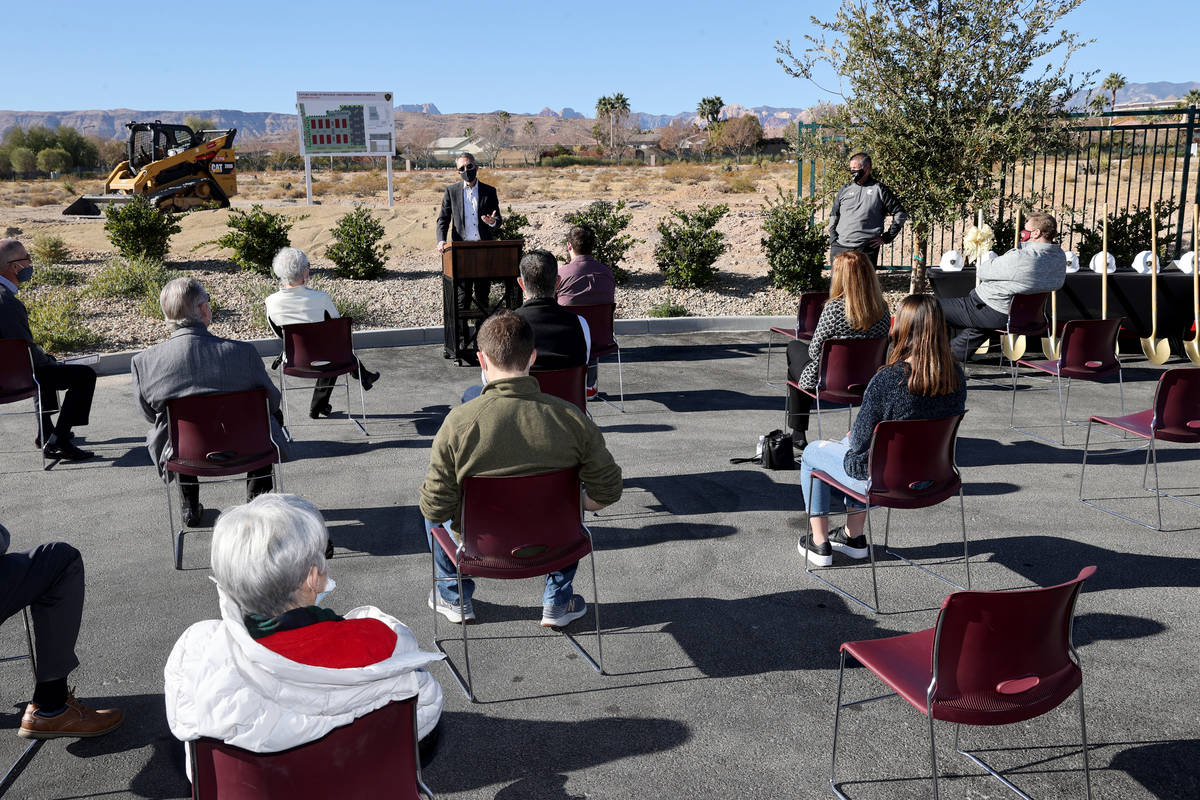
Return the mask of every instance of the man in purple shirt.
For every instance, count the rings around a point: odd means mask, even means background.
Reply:
[[[569,262],[559,269],[559,283],[555,296],[560,306],[604,305],[615,303],[615,281],[612,270],[591,255],[595,246],[595,235],[588,227],[574,225],[569,232],[567,239]],[[598,359],[594,354],[588,364],[587,379],[587,397],[591,399],[597,395]]]

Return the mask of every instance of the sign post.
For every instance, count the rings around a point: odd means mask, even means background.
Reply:
[[[307,202],[312,205],[311,156],[319,155],[335,156],[360,157],[385,156],[389,207],[393,205],[392,159],[395,152],[395,116],[391,92],[311,92],[297,91],[296,104],[301,154],[304,158]]]

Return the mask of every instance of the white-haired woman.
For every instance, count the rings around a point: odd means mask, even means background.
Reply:
[[[277,251],[272,263],[273,271],[280,280],[281,289],[264,300],[269,322],[277,329],[290,325],[310,323],[337,318],[341,315],[328,294],[309,287],[310,267],[307,255],[300,249],[289,247]],[[315,387],[310,406],[310,417],[314,419],[332,414],[330,399],[336,378],[319,378]],[[359,361],[358,369],[353,374],[360,382],[364,390],[370,390],[381,373],[368,371]]]
[[[171,732],[183,742],[209,736],[254,752],[276,752],[319,739],[325,734],[393,701],[418,695],[417,724],[424,754],[432,747],[444,699],[439,684],[423,667],[443,656],[419,650],[415,635],[400,621],[368,605],[341,616],[317,604],[335,585],[328,575],[325,557],[327,530],[318,509],[295,495],[267,494],[224,512],[216,524],[210,550],[222,619],[196,622],[177,640],[164,669],[166,710]]]

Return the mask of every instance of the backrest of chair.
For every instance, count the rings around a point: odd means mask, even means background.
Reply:
[[[353,319],[347,316],[310,323],[284,326],[284,340],[285,364],[300,368],[308,368],[315,363],[324,362],[328,365],[344,365],[353,361],[352,326]]]
[[[228,454],[228,460],[235,456],[263,453],[274,449],[267,400],[267,390],[261,387],[234,393],[197,395],[167,400],[169,438],[175,459],[191,461],[210,461],[207,456],[214,453]]]
[[[1016,703],[1026,691],[1034,698],[1037,684],[1074,667],[1070,657],[1072,646],[1071,637],[1075,603],[1083,581],[1095,572],[1095,566],[1087,566],[1072,580],[1053,587],[1013,591],[962,591],[951,594],[943,602],[937,622],[933,655],[933,664],[938,685],[936,697],[949,697],[1011,695]]]
[[[570,311],[584,318],[588,324],[591,341],[591,349],[594,356],[600,351],[613,349],[616,345],[614,334],[615,303],[591,305],[574,305],[565,307]]]
[[[461,504],[458,519],[462,527],[461,533],[471,541],[471,548],[481,557],[506,561],[521,557],[513,552],[514,548],[533,548],[543,552],[566,542],[578,540],[582,528],[579,467],[572,467],[542,474],[511,476],[471,476],[463,481]]]
[[[1160,436],[1178,442],[1200,442],[1200,367],[1187,367],[1167,370],[1160,376],[1155,396],[1155,427]]]
[[[1121,366],[1116,354],[1117,338],[1123,318],[1095,320],[1073,320],[1066,322],[1063,331],[1060,363],[1062,368],[1082,370],[1100,374],[1114,372]]]
[[[319,740],[276,753],[255,753],[211,739],[202,739],[191,743],[194,800],[259,800],[265,798],[312,797],[356,798],[381,797],[417,800],[419,772],[416,752],[415,697],[395,701],[331,732]]]
[[[1045,304],[1051,293],[1046,292],[1013,296],[1008,318],[1008,333],[1016,335],[1034,335],[1042,333],[1047,330],[1048,324],[1045,314]]]
[[[829,292],[821,291],[813,291],[803,293],[798,304],[797,315],[797,335],[811,335],[816,329],[822,311],[829,298]]]
[[[828,339],[823,342],[820,358],[818,387],[824,389],[862,391],[883,364],[886,356],[888,341],[887,337],[851,338]]]
[[[562,399],[575,405],[586,413],[586,365],[553,370],[533,370],[529,374],[537,379],[542,392]]]
[[[6,338],[0,340],[0,396],[8,396],[14,400],[18,394],[23,399],[31,394],[36,388],[30,351],[29,342],[23,339]]]
[[[886,420],[877,424],[874,430],[868,457],[869,495],[890,507],[905,508],[918,508],[936,504],[957,493],[961,484],[961,478],[955,464],[955,451],[957,431],[966,411],[954,416],[932,419]]]

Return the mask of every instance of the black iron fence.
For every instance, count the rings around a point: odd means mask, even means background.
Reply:
[[[1002,196],[1018,196],[1030,207],[1048,211],[1056,216],[1064,249],[1073,249],[1080,236],[1071,230],[1076,224],[1099,231],[1105,207],[1110,215],[1154,208],[1156,203],[1170,204],[1172,211],[1163,232],[1168,234],[1168,256],[1174,259],[1191,248],[1191,205],[1200,201],[1200,108],[1142,111],[1135,117],[1120,112],[1089,116],[1103,122],[1074,129],[1068,146],[1056,152],[1033,153],[1022,161],[999,168]],[[930,231],[929,264],[935,267],[944,251],[962,248],[963,237],[980,210],[993,227],[1000,250],[1010,248],[1016,233],[1012,210],[1001,201]],[[911,226],[906,225],[899,236],[880,252],[881,268],[910,270],[914,244]],[[820,190],[822,165],[813,160],[798,163],[797,182],[800,195],[813,196]],[[817,125],[805,125],[808,131],[820,130]],[[1150,249],[1149,241],[1137,249]],[[821,215],[829,213],[827,202]]]

